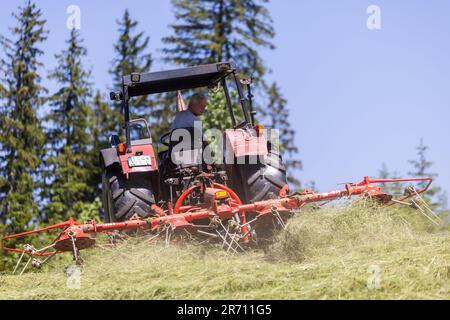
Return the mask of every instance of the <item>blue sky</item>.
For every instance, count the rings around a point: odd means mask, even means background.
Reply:
[[[440,175],[436,182],[450,192],[450,38],[450,1],[442,1],[320,0],[301,1],[295,0],[275,0],[268,5],[277,34],[274,40],[277,50],[261,52],[272,72],[268,79],[278,82],[289,103],[292,125],[297,130],[296,141],[305,167],[295,175],[304,182],[314,180],[320,190],[334,189],[338,182],[359,181],[364,175],[375,176],[384,161],[390,170],[396,170],[405,177],[411,168],[407,160],[415,157],[415,149],[421,137],[430,148],[428,158],[434,162],[433,170]],[[49,38],[44,47],[46,53],[43,59],[47,71],[55,66],[54,54],[62,49],[69,32],[66,27],[67,7],[73,3],[81,8],[81,30],[89,56],[86,64],[92,68],[94,85],[105,93],[111,81],[108,71],[113,55],[112,46],[117,37],[116,21],[127,7],[149,37],[154,60],[153,70],[163,70],[161,38],[171,33],[168,26],[174,19],[170,1],[159,1],[53,0],[36,1],[48,22]],[[0,4],[0,34],[9,35],[8,27],[14,24],[11,14],[24,1],[8,0]],[[378,5],[381,10],[381,30],[369,30],[366,26],[367,15],[366,10],[369,5]],[[49,89],[55,89],[54,84],[45,81]]]

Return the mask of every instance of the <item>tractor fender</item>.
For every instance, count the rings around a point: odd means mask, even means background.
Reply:
[[[267,139],[262,135],[254,135],[250,134],[247,130],[239,129],[229,129],[224,132],[225,137],[226,149],[226,157],[233,156],[237,158],[247,156],[264,156],[268,154]]]
[[[115,164],[120,165],[121,165],[120,159],[116,147],[111,147],[113,148],[104,149],[100,151],[100,159],[104,164],[105,168],[109,167]]]

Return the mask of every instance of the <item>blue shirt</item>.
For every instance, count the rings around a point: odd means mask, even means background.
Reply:
[[[189,110],[185,110],[183,111],[177,112],[174,120],[171,126],[171,130],[173,130],[181,128],[194,128],[194,122],[197,121],[201,121],[200,118],[195,115]]]

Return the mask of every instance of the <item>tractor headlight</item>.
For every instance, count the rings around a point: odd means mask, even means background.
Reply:
[[[131,73],[131,82],[136,83],[140,82],[140,74],[138,73]]]

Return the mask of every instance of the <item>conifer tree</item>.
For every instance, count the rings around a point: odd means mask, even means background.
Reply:
[[[120,90],[122,83],[122,77],[133,72],[142,73],[149,72],[152,64],[152,55],[148,53],[149,37],[144,35],[143,31],[135,33],[138,26],[138,22],[132,19],[128,10],[125,10],[122,19],[117,21],[118,26],[119,38],[114,47],[115,56],[112,62],[110,73],[113,77],[113,90]],[[152,104],[147,96],[133,98],[132,109],[133,116],[137,116],[146,118],[146,120],[150,120],[152,110],[151,109]],[[114,114],[113,120],[116,125],[120,136],[123,136],[123,116],[121,116],[122,108],[121,103],[115,103]]]
[[[114,46],[114,50],[116,54],[110,72],[113,76],[113,83],[115,88],[120,87],[122,81],[122,77],[131,73],[132,72],[149,72],[152,64],[152,58],[151,54],[146,52],[149,42],[149,37],[144,37],[144,32],[140,32],[134,35],[135,30],[138,25],[138,22],[132,19],[128,10],[126,9],[121,20],[117,20],[119,36],[119,40]]]
[[[413,169],[412,171],[408,172],[408,174],[414,177],[426,177],[435,178],[439,175],[430,171],[433,164],[434,163],[428,160],[426,154],[429,147],[424,144],[423,139],[420,139],[420,144],[416,147],[417,153],[417,159],[409,160],[409,163],[412,165]],[[440,187],[433,183],[424,196],[426,200],[430,203],[433,208],[441,209],[445,209],[447,198],[445,194]],[[422,183],[419,187],[423,187],[426,183]]]
[[[94,143],[94,149],[98,151],[109,146],[109,137],[117,132],[116,130],[116,126],[113,121],[118,121],[111,112],[111,108],[107,102],[103,98],[100,91],[98,89],[95,94],[92,102],[93,106],[93,116],[91,119],[92,123],[91,124],[93,132],[92,132]]]
[[[86,49],[82,45],[82,40],[79,33],[76,29],[72,29],[67,44],[67,48],[55,56],[58,66],[49,74],[49,78],[56,81],[60,89],[50,97],[50,112],[47,118],[48,124],[47,134],[48,154],[46,161],[46,179],[48,183],[44,193],[48,201],[45,212],[45,220],[55,217],[59,220],[75,215],[81,209],[83,202],[93,201],[93,186],[90,182],[92,160],[90,151],[93,145],[92,134],[89,123],[92,112],[88,102],[91,95],[90,71],[85,69],[82,62],[87,53]]]
[[[212,63],[220,61],[235,61],[243,72],[257,80],[262,80],[267,70],[258,52],[262,48],[275,48],[271,42],[274,35],[271,18],[265,5],[268,0],[173,0],[176,23],[171,25],[174,34],[162,40],[168,45],[164,50],[166,61],[185,66]]]
[[[176,108],[176,92],[167,92],[155,95],[154,95],[152,103],[153,105],[151,123],[151,132],[153,141],[158,141],[161,136],[170,131],[170,126],[175,116]]]
[[[100,184],[101,180],[102,166],[99,155],[100,150],[110,147],[109,138],[112,134],[117,134],[117,122],[120,121],[116,117],[111,107],[102,97],[101,93],[97,90],[91,103],[93,106],[93,111],[90,118],[90,126],[92,134],[93,144],[90,152],[91,166],[90,164],[91,170],[90,181],[92,181],[88,184],[94,187],[94,192],[97,197],[101,196],[101,186]]]
[[[37,201],[38,175],[38,170],[42,160],[45,137],[39,120],[38,113],[44,102],[45,89],[41,84],[39,70],[42,65],[39,58],[43,53],[40,46],[47,38],[46,22],[42,17],[40,9],[29,0],[23,7],[19,7],[17,13],[13,14],[17,22],[16,26],[11,29],[11,38],[1,37],[1,44],[5,51],[5,55],[1,60],[2,71],[1,78],[4,79],[1,90],[0,153],[0,223],[7,224],[7,233],[18,232],[28,228],[29,222],[35,222],[39,214],[39,206]]]

